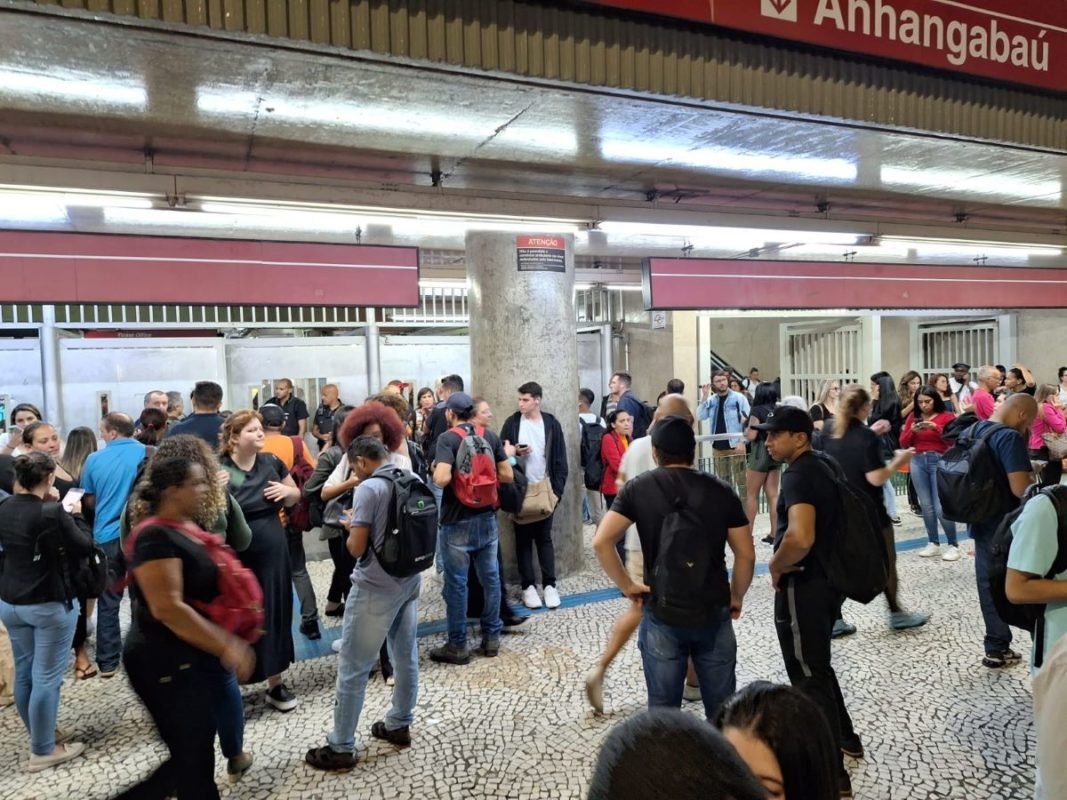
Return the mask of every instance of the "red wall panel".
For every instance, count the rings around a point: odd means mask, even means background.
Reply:
[[[651,258],[644,261],[643,279],[646,308],[660,310],[744,309],[946,309],[991,308],[1067,308],[1067,269],[1046,269],[964,266],[896,265],[861,263]]]
[[[822,0],[584,0],[589,3],[710,24],[824,47],[887,58],[975,76],[1067,92],[1067,4],[1054,0]]]
[[[39,232],[0,231],[0,302],[83,303],[113,303],[374,306],[416,306],[419,302],[417,248],[308,243]]]

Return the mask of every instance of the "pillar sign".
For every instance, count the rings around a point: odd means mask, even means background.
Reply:
[[[531,271],[566,272],[566,243],[564,237],[549,235],[524,235],[517,237],[516,242],[518,271],[523,272]]]

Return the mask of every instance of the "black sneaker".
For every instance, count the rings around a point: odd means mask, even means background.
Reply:
[[[325,616],[335,618],[343,617],[345,610],[345,603],[342,602],[335,608],[331,610],[327,608],[324,612]]]
[[[992,652],[986,654],[982,661],[983,665],[989,668],[999,668],[1019,662],[1022,659],[1020,654],[1010,649],[1005,649],[1004,651]]]
[[[483,639],[480,646],[479,650],[483,656],[491,658],[496,657],[499,653],[500,647],[500,643],[499,639]]]
[[[512,613],[510,615],[502,617],[502,623],[504,627],[516,627],[523,624],[529,619],[529,615],[520,615]]]
[[[372,724],[371,733],[372,737],[380,740],[387,741],[400,748],[410,747],[411,743],[410,730],[408,726],[393,730],[387,729],[383,721],[377,721]]]
[[[312,620],[302,621],[299,628],[300,633],[310,640],[317,640],[321,639],[321,634],[317,620],[313,619]]]
[[[284,713],[291,711],[297,707],[298,703],[296,696],[291,693],[283,683],[271,689],[266,694],[266,699],[267,703],[276,709]]]
[[[846,771],[842,770],[838,777],[839,793],[840,798],[853,798],[853,792],[850,776]]]
[[[864,758],[864,750],[862,742],[858,734],[854,733],[852,735],[843,737],[840,746],[841,751],[846,755],[856,759],[860,759]]]
[[[354,753],[346,753],[338,752],[327,746],[308,750],[305,756],[305,762],[313,768],[326,771],[345,772],[351,771],[356,766],[356,757]]]
[[[439,663],[443,663],[457,665],[466,665],[470,663],[471,659],[471,654],[469,648],[465,646],[462,647],[448,643],[438,648],[431,650],[429,654],[430,660]]]

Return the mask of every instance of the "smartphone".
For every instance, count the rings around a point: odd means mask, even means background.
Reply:
[[[72,510],[77,502],[79,502],[85,493],[85,490],[80,488],[70,488],[60,503],[69,514]]]
[[[528,445],[520,443],[518,443],[515,445],[517,448],[528,449]]]

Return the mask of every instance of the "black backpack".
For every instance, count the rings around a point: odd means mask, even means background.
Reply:
[[[837,592],[854,601],[867,604],[885,591],[888,581],[889,569],[885,538],[881,529],[881,517],[873,501],[865,494],[849,484],[840,464],[829,455],[813,451],[813,455],[818,458],[837,487],[838,499],[838,515],[836,531],[830,546],[821,548],[819,560],[830,584]]]
[[[374,536],[370,536],[370,545],[379,563],[388,574],[400,578],[416,575],[433,565],[438,533],[438,513],[435,499],[428,487],[414,473],[398,468],[392,468],[388,472],[377,473],[371,477],[390,481],[392,488],[392,496],[385,535],[381,549],[373,545]]]
[[[1059,523],[1057,531],[1058,551],[1051,568],[1044,578],[1050,579],[1067,569],[1067,488],[1057,485],[1039,489],[1035,487],[1028,495],[1024,505],[1008,514],[1001,522],[990,543],[989,581],[992,598],[998,614],[1005,623],[1028,631],[1032,634],[1035,645],[1034,666],[1041,667],[1043,657],[1045,604],[1014,604],[1007,598],[1005,585],[1009,554],[1013,538],[1012,526],[1021,514],[1026,502],[1039,495],[1047,496],[1056,510]]]
[[[528,489],[529,482],[524,469],[521,463],[517,463],[512,467],[513,477],[513,482],[509,484],[502,483],[498,485],[498,498],[500,510],[512,514],[520,514]]]
[[[672,509],[663,520],[654,564],[648,575],[651,598],[648,605],[656,618],[666,624],[688,627],[698,627],[712,623],[729,603],[728,579],[722,552],[715,552],[709,539],[708,524],[697,509],[686,500],[690,495],[689,487],[674,479],[672,469],[659,469],[652,473],[654,481],[669,498],[673,495]],[[705,475],[706,480],[720,480]]]
[[[998,462],[987,440],[993,433],[1006,427],[993,422],[975,435],[973,426],[958,435],[956,442],[938,461],[936,475],[938,495],[945,518],[959,523],[979,523],[1004,514],[1013,508],[1016,502],[1003,469]]]
[[[431,477],[429,473],[429,465],[425,455],[420,447],[412,439],[407,440],[408,451],[412,464],[412,470],[424,483],[429,484]]]
[[[600,491],[604,473],[604,466],[601,453],[602,440],[606,432],[606,428],[598,423],[588,423],[580,419],[581,431],[581,444],[580,448],[581,462],[584,474],[584,484],[587,489]]]

